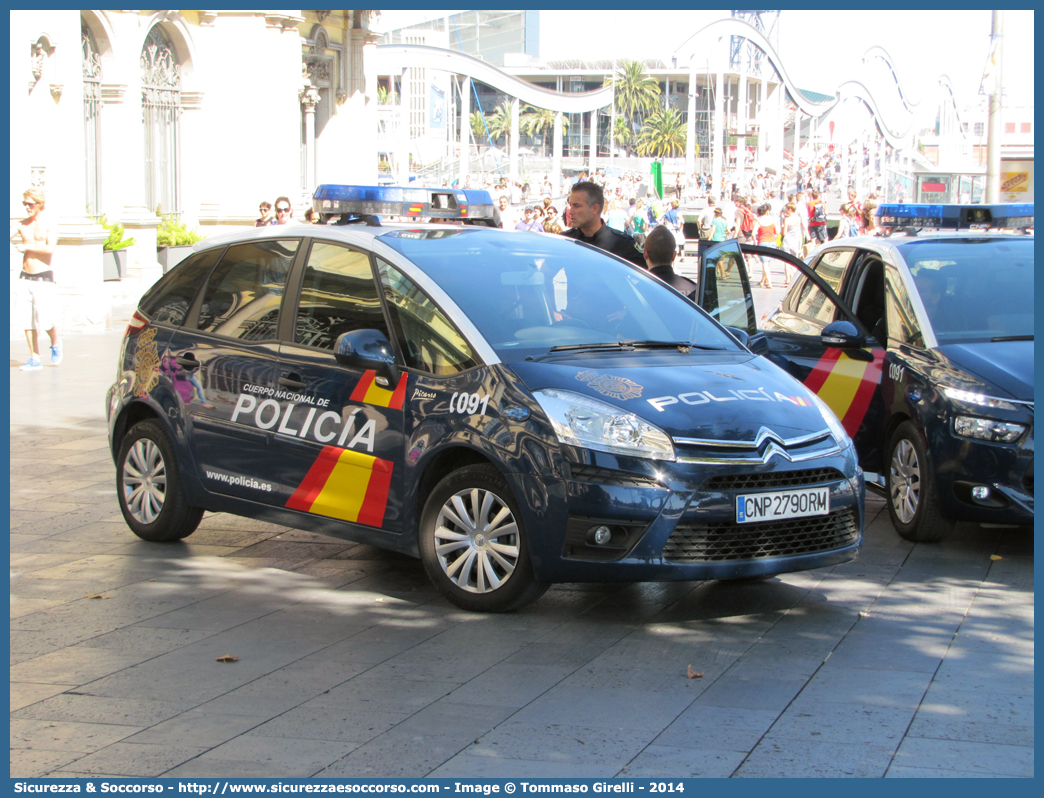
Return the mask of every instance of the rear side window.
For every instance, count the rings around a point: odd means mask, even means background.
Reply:
[[[187,313],[208,272],[216,262],[222,250],[218,248],[209,251],[192,255],[165,275],[148,291],[139,304],[139,309],[152,323],[169,325],[179,327],[184,324]]]
[[[289,270],[300,241],[291,239],[252,242],[229,247],[207,282],[200,309],[197,327],[201,331],[248,341],[272,340],[276,337],[281,303]]]

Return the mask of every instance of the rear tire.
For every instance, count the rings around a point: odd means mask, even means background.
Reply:
[[[169,542],[182,539],[193,533],[202,519],[203,510],[186,504],[180,480],[180,471],[173,448],[163,427],[157,420],[146,420],[135,425],[126,435],[121,443],[117,458],[117,486],[121,511],[130,529],[139,537],[150,542]]]
[[[465,610],[480,612],[505,612],[517,609],[539,598],[550,586],[535,580],[530,559],[528,539],[517,504],[509,486],[501,473],[491,465],[470,465],[451,473],[441,480],[428,497],[422,514],[419,534],[420,554],[427,574],[439,591],[452,603]]]
[[[930,461],[920,435],[912,422],[906,420],[895,430],[888,450],[889,454],[886,476],[886,489],[888,510],[894,527],[901,537],[912,542],[936,542],[953,530],[955,522],[943,516],[937,499],[935,482]]]

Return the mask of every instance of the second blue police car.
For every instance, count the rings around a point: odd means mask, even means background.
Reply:
[[[208,239],[145,294],[129,328],[107,406],[120,505],[131,530],[148,541],[174,541],[193,533],[205,510],[239,514],[419,555],[434,584],[461,608],[507,611],[536,599],[551,582],[752,578],[853,560],[862,541],[864,486],[851,439],[822,400],[769,360],[753,354],[709,314],[646,272],[584,244],[561,237],[496,230],[473,224],[424,225],[410,220],[484,221],[493,208],[487,192],[323,186],[314,205],[327,218],[399,217],[408,223],[393,226],[325,225],[270,227]],[[707,295],[707,306],[720,315],[721,303]]]
[[[1031,525],[1034,517],[1034,267],[1033,206],[1028,204],[962,205],[883,204],[877,214],[883,235],[838,239],[818,248],[807,264],[781,251],[727,242],[708,251],[702,274],[703,289],[723,298],[724,322],[747,331],[749,348],[780,365],[821,397],[834,411],[852,437],[869,485],[885,491],[892,523],[901,536],[912,541],[935,541],[947,534],[958,520],[998,525]],[[745,258],[779,258],[799,273],[782,303],[759,328],[744,300]]]

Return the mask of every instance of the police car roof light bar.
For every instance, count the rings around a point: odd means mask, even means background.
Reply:
[[[494,205],[490,193],[484,190],[441,188],[323,184],[317,187],[313,195],[313,208],[324,216],[356,217],[364,220],[386,215],[401,217],[406,219],[459,220],[492,224],[494,217]]]
[[[908,229],[931,228],[952,230],[969,229],[1019,229],[1032,228],[1034,224],[1034,207],[1032,203],[1004,203],[985,205],[909,204],[884,203],[880,205],[877,212],[879,222],[884,228]]]

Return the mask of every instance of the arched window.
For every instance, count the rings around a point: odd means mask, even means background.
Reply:
[[[181,111],[181,69],[172,43],[159,26],[154,26],[147,36],[140,58],[143,118],[145,141],[146,206],[154,211],[160,207],[163,214],[180,212],[178,169],[179,148],[179,122]]]
[[[101,62],[96,43],[87,25],[81,22],[82,69],[84,96],[86,203],[89,213],[94,215],[99,213],[100,176],[99,172],[100,154]]]

